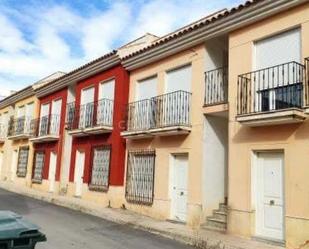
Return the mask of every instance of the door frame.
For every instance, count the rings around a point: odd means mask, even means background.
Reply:
[[[282,187],[283,215],[282,219],[283,223],[282,227],[283,237],[283,241],[278,241],[280,243],[285,241],[286,235],[286,226],[285,222],[286,206],[285,175],[285,161],[286,163],[285,154],[285,150],[283,149],[271,149],[267,150],[252,150],[251,155],[251,209],[254,214],[254,226],[252,226],[252,236],[255,237],[272,241],[277,241],[275,238],[273,239],[270,237],[261,237],[261,236],[257,234],[257,217],[256,212],[257,214],[257,205],[258,199],[257,188],[258,190],[257,181],[258,172],[259,156],[257,156],[261,153],[277,154],[281,154],[282,156],[283,163],[282,168]]]
[[[174,195],[173,186],[174,182],[175,166],[176,157],[179,156],[183,156],[187,157],[187,193],[188,191],[187,200],[187,206],[188,204],[188,199],[189,193],[188,189],[189,183],[189,154],[188,152],[185,152],[181,153],[170,153],[169,158],[169,176],[168,180],[169,180],[168,188],[168,192],[170,201],[170,205],[169,216],[171,220],[175,221],[175,212],[173,202]],[[185,221],[178,221],[186,223],[187,221],[187,216]],[[188,210],[188,205],[187,207],[187,212]]]
[[[56,151],[50,151],[49,166],[48,178],[49,182],[49,192],[54,192],[55,190],[56,176],[57,166],[57,162],[58,156]],[[51,162],[52,156],[54,154],[56,159],[55,160],[55,173],[53,179],[51,179],[51,174],[50,176],[51,170],[51,164],[52,166]]]
[[[86,151],[81,149],[76,149],[75,158],[75,162],[74,177],[74,181],[75,187],[74,196],[77,197],[81,197],[82,195],[83,182],[85,167],[86,155]],[[81,184],[80,189],[78,192],[78,188],[77,175],[77,167],[78,163],[76,159],[77,159],[77,156],[82,154],[83,152],[84,156],[83,167],[81,174]],[[78,193],[80,194],[77,194]]]

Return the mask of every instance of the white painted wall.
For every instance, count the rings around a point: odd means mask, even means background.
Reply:
[[[205,118],[204,125],[203,148],[204,146],[203,171],[203,205],[206,215],[210,215],[213,209],[217,209],[219,203],[223,202],[227,192],[227,173],[228,151],[228,120],[222,117],[208,116]]]
[[[69,183],[69,175],[71,159],[72,145],[72,136],[68,134],[68,132],[65,128],[64,133],[62,140],[63,139],[64,139],[61,163],[60,187],[60,192],[66,192],[68,181]],[[75,101],[75,85],[68,87],[67,103],[71,103],[71,102]]]
[[[227,65],[227,55],[228,43],[227,39],[223,38],[217,38],[207,41],[205,44],[206,53],[205,56],[205,71],[207,71],[222,67],[222,66]]]

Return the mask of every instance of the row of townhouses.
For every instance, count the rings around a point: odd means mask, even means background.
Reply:
[[[158,219],[179,221],[193,227],[222,230],[232,234],[274,241],[284,244],[287,248],[297,248],[309,240],[309,58],[309,2],[305,0],[252,0],[231,9],[225,9],[199,20],[163,37],[148,34],[78,68],[68,73],[57,72],[7,97],[0,102],[0,171],[1,181],[7,181],[20,186],[54,194],[80,198],[107,207],[124,208]]]

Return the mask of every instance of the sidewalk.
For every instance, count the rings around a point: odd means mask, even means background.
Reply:
[[[194,230],[182,224],[177,224],[165,221],[161,221],[137,214],[127,210],[107,208],[102,208],[101,206],[76,198],[55,195],[50,193],[45,193],[28,188],[27,189],[5,182],[0,182],[0,188],[4,189],[30,197],[73,209],[105,219],[116,223],[129,225],[135,228],[143,230],[166,237],[204,249],[282,249],[282,247],[274,246],[251,240],[230,235],[204,230]]]

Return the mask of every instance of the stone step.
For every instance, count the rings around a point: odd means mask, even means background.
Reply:
[[[217,210],[214,210],[213,213],[213,217],[215,218],[226,222],[227,220],[227,214],[228,213]]]
[[[202,224],[204,225],[201,225],[201,229],[203,229],[213,231],[222,233],[226,233],[226,228],[222,228],[210,226],[206,224]]]
[[[219,206],[219,210],[223,212],[227,212],[228,208],[226,204],[222,203],[220,203]]]
[[[209,227],[219,228],[221,229],[225,229],[227,228],[227,224],[226,220],[224,221],[219,219],[212,216],[211,217],[207,217],[206,225]]]

